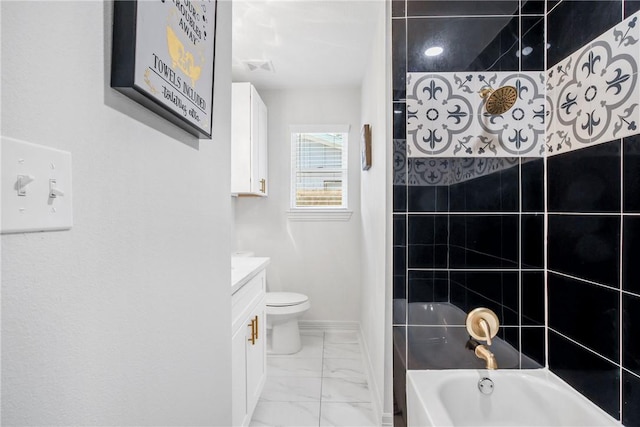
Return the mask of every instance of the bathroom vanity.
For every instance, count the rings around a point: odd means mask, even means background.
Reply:
[[[262,257],[232,257],[231,291],[232,296],[232,426],[245,426],[249,424],[254,410],[263,388],[266,377],[266,325],[265,306],[266,284],[266,267],[271,259]]]

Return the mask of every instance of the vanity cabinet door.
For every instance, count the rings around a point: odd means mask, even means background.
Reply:
[[[263,389],[266,377],[266,272],[262,270],[232,296],[232,422],[233,426],[248,426]]]
[[[254,345],[251,341],[247,342],[246,362],[247,366],[247,406],[250,413],[252,413],[260,397],[266,378],[266,329],[265,302],[264,298],[256,307],[253,313],[253,318],[256,322],[257,326],[257,333]]]

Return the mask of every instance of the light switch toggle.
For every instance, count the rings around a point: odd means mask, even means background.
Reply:
[[[19,196],[26,196],[27,194],[27,185],[34,181],[35,177],[31,175],[18,175],[17,177],[16,188],[18,197]]]
[[[49,197],[53,199],[55,198],[64,196],[64,192],[60,189],[57,186],[56,180],[54,179],[50,179],[49,182]]]

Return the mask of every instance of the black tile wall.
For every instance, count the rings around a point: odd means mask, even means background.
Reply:
[[[451,215],[449,219],[449,264],[451,268],[467,269],[472,268],[518,268],[519,250],[519,228],[517,215]]]
[[[451,293],[450,298],[451,302],[466,312],[478,307],[486,307],[492,310],[498,315],[502,326],[519,326],[518,306],[519,300],[519,283],[518,272],[474,271],[450,271],[450,278]]]
[[[522,2],[521,10],[521,14],[526,15],[543,15],[545,12],[545,0],[526,0]]]
[[[521,71],[533,71],[545,69],[544,64],[545,43],[544,36],[544,16],[523,16],[521,19],[522,35],[522,50],[520,55],[521,67]],[[535,2],[539,4],[543,2]]]
[[[411,212],[448,212],[449,187],[445,186],[427,186],[409,185],[407,189],[408,205],[408,210]],[[417,159],[408,159],[409,163]]]
[[[394,139],[401,140],[406,139],[406,103],[402,102],[395,102],[393,105],[393,125]]]
[[[515,347],[515,355],[501,355],[501,368],[535,367],[547,363],[550,369],[626,426],[640,425],[640,364],[638,355],[640,279],[640,137],[634,136],[544,159],[524,159],[518,167],[451,185],[436,184],[419,172],[428,159],[407,160],[404,98],[407,72],[452,72],[499,70],[533,70],[549,68],[620,21],[623,17],[640,10],[640,0],[546,1],[417,1],[393,1],[393,81],[394,117],[394,228],[407,230],[408,239],[394,233],[394,296],[399,303],[393,319],[403,325],[401,334],[394,333],[394,358],[402,354],[394,396],[402,412],[405,369],[481,367],[481,362],[459,344],[467,338],[462,326],[429,326],[422,316],[431,304],[451,304],[462,313],[483,304],[497,312],[503,325],[498,336]],[[427,58],[424,49],[436,45],[444,47],[443,55]]]
[[[436,215],[409,215],[408,220],[408,268],[447,268],[448,256],[448,222],[446,216]]]
[[[405,1],[403,0],[392,0],[392,17],[404,17],[406,8],[405,7]]]
[[[509,17],[467,17],[463,18],[414,18],[407,20],[407,72],[442,72],[483,71],[495,63],[499,63],[501,59],[511,56],[517,60],[515,53],[517,46],[501,41],[495,42],[494,39],[502,33],[518,34],[518,19]],[[440,46],[445,50],[440,56],[428,57],[424,55],[425,50],[432,46]],[[512,63],[517,71],[518,65],[516,61]],[[459,2],[449,2],[455,4]]]
[[[620,250],[620,216],[588,215],[557,215],[549,214],[548,219],[548,269],[618,288],[619,284]]]
[[[522,214],[521,219],[522,234],[521,236],[522,258],[521,264],[522,268],[536,268],[540,269],[544,268],[544,216],[541,214]]]
[[[550,330],[549,334],[549,366],[551,370],[572,386],[615,418],[619,419],[620,395],[620,370],[617,365],[591,352]]]
[[[476,15],[511,15],[517,12],[519,5],[518,0],[484,1],[470,0],[466,1],[462,0],[458,1],[443,0],[439,1],[409,0],[407,3],[407,16],[453,16]]]
[[[636,216],[625,216],[623,228],[623,263],[623,289],[630,292],[640,295],[640,268],[638,268],[638,263],[640,259],[640,217]]]
[[[508,169],[483,176],[456,184],[449,187],[449,210],[452,212],[519,212],[519,167],[513,167]]]
[[[620,316],[619,299],[619,292],[602,286],[596,285],[562,276],[549,272],[548,277],[548,305],[549,327],[573,340],[590,348],[609,359],[614,361],[619,359],[619,333],[620,329],[619,320]]]
[[[620,140],[550,157],[547,162],[549,184],[548,189],[549,202],[548,206],[549,212],[620,212]]]
[[[640,425],[640,377],[634,375],[626,371],[623,371],[623,410],[622,421],[624,426],[636,426]]]
[[[528,369],[537,368],[537,367],[546,365],[545,357],[546,353],[545,348],[545,327],[521,327],[521,334],[522,345],[521,350],[523,354],[533,362],[528,361],[523,357],[522,369]]]
[[[522,325],[533,326],[545,326],[545,279],[543,271],[526,271],[521,273],[522,304],[521,319]]]
[[[393,100],[396,101],[405,99],[406,89],[406,74],[407,70],[406,65],[407,52],[406,33],[406,20],[396,19],[392,21],[392,57]]]
[[[625,18],[640,10],[640,1],[636,0],[624,0],[624,16]]]
[[[623,311],[622,320],[623,324],[622,333],[622,339],[624,344],[622,363],[623,367],[640,376],[640,296],[636,296],[627,294],[623,294]]]
[[[517,53],[520,48],[519,38],[520,34],[519,22],[520,18],[515,15],[500,31],[484,48],[476,57],[474,61],[468,66],[468,71],[506,71],[517,70],[519,66],[519,58]]]
[[[623,170],[624,206],[624,212],[631,213],[636,213],[640,212],[640,135],[634,135],[623,140],[624,159]]]
[[[622,0],[594,0],[590,1],[578,0],[564,0],[548,14],[548,28],[547,41],[549,45],[547,52],[548,57],[547,62],[549,68],[591,41],[622,20]]]
[[[521,166],[522,208],[522,212],[544,212],[545,208],[544,195],[544,160],[539,158],[537,159],[522,159],[524,160]]]

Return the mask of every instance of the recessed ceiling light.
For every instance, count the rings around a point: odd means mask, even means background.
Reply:
[[[533,49],[532,47],[528,46],[527,46],[522,49],[522,55],[526,56],[532,53]]]
[[[435,47],[431,47],[425,50],[424,54],[427,56],[437,56],[443,53],[443,48],[439,46],[433,46]]]

